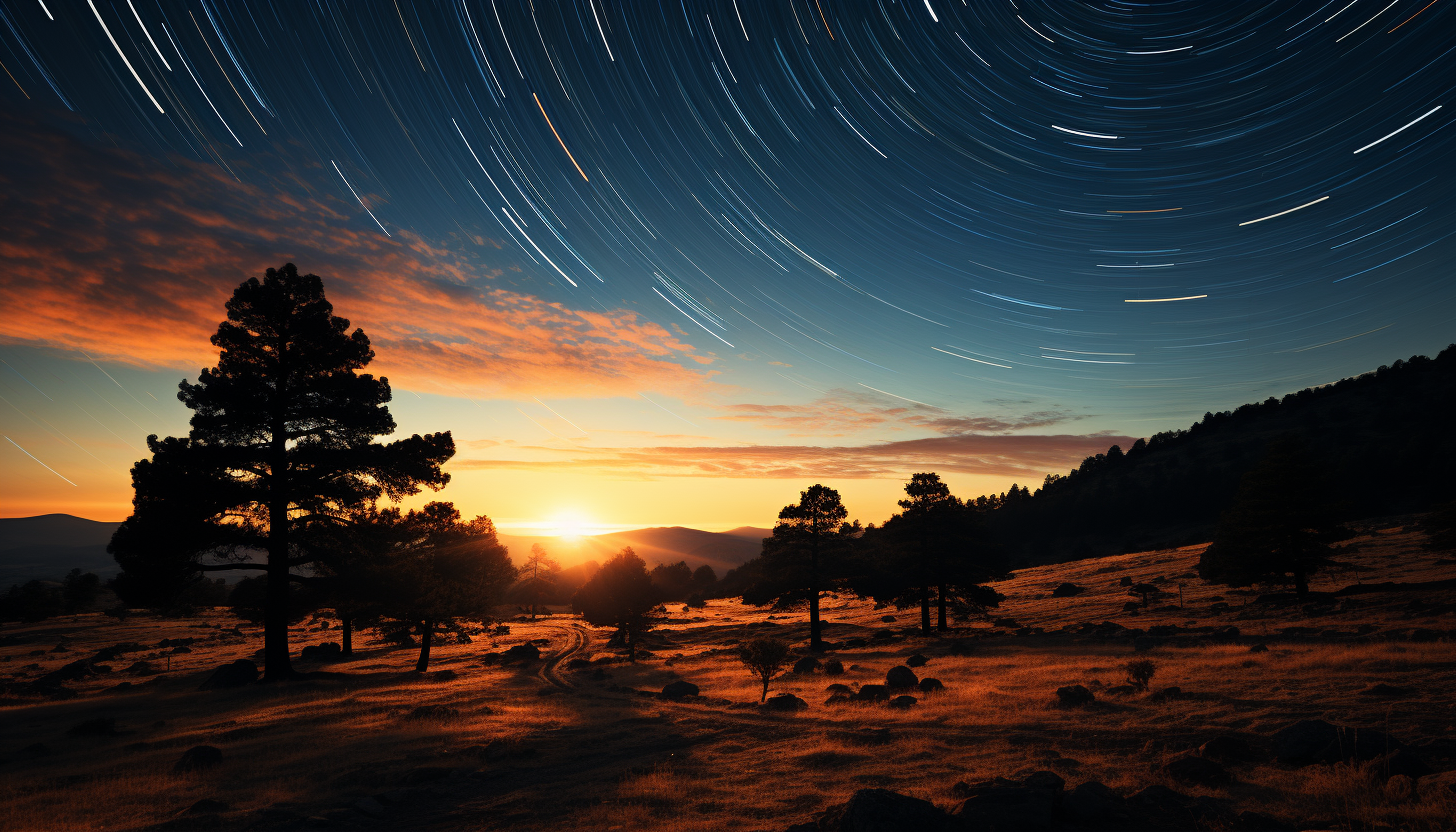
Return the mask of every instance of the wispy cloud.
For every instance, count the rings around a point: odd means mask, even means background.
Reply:
[[[725,414],[714,418],[784,431],[793,436],[841,437],[872,429],[912,429],[929,430],[947,436],[967,434],[995,434],[1053,426],[1086,417],[1058,409],[1049,409],[1014,415],[998,416],[963,416],[935,406],[915,403],[911,404],[885,396],[842,389],[835,389],[807,404],[731,404],[718,408]]]

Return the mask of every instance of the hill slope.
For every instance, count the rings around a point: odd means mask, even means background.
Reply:
[[[509,547],[514,561],[519,564],[529,555],[533,544],[541,544],[551,556],[567,567],[591,561],[604,562],[628,545],[651,566],[656,564],[684,561],[692,568],[709,564],[719,575],[759,555],[761,540],[770,531],[745,527],[727,532],[710,532],[682,527],[657,527],[575,538],[530,536],[499,534],[500,541]]]
[[[120,524],[94,521],[65,514],[50,514],[33,517],[0,518],[0,588],[34,579],[49,580],[58,579],[73,568],[94,572],[104,578],[115,574],[120,570],[105,549],[113,533]]]

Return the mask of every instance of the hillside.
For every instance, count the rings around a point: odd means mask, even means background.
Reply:
[[[682,527],[656,527],[574,538],[499,534],[500,540],[510,548],[513,560],[519,564],[530,553],[532,545],[539,543],[565,568],[591,561],[603,562],[628,545],[651,566],[660,562],[669,564],[684,560],[692,569],[702,565],[711,566],[719,575],[757,556],[761,548],[761,539],[769,535],[772,530],[743,527],[727,532],[710,532]]]
[[[1456,495],[1451,466],[1456,459],[1456,435],[1450,431],[1451,414],[1456,411],[1456,348],[1454,344],[1432,359],[1420,355],[1353,378],[1212,414],[1187,429],[1167,432],[1089,458],[1065,476],[1050,475],[1035,493],[1023,487],[984,501],[990,527],[1017,564],[1045,563],[1206,541],[1233,496],[1240,477],[1258,461],[1271,439],[1296,433],[1318,459],[1341,502],[1342,514],[1351,519],[1427,511]]]
[[[50,514],[32,517],[14,518],[0,518],[0,588],[34,579],[57,580],[72,568],[93,572],[104,578],[116,574],[119,570],[114,560],[106,551],[106,547],[119,522],[100,522],[64,514]]]

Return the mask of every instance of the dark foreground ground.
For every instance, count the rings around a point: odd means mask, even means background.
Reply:
[[[1385,523],[1353,541],[1306,602],[1203,585],[1192,574],[1199,546],[1028,569],[998,587],[1008,597],[998,626],[980,622],[935,639],[913,634],[918,614],[832,598],[826,613],[842,672],[804,671],[775,680],[770,694],[793,694],[807,706],[797,711],[758,706],[756,684],[732,654],[741,638],[766,631],[801,644],[808,635],[799,615],[775,615],[726,600],[674,615],[637,666],[624,664],[604,646],[604,635],[561,613],[535,622],[511,621],[509,635],[439,649],[429,675],[413,674],[413,653],[368,644],[348,661],[299,661],[304,681],[198,691],[215,667],[254,654],[260,633],[220,609],[192,619],[72,617],[0,630],[0,828],[23,830],[120,829],[545,829],[697,830],[857,829],[872,816],[904,829],[1456,829],[1456,590],[1450,558],[1427,550],[1414,528]],[[863,685],[885,684],[887,671],[904,664],[944,685],[903,708],[856,700]],[[1148,692],[1126,690],[1126,664],[1139,657],[1157,666]],[[298,646],[332,641],[335,623],[322,617],[296,628]],[[1122,578],[1157,584],[1162,593],[1133,614]],[[540,658],[506,664],[489,655],[530,642]],[[674,701],[657,695],[677,679],[697,684],[701,694]],[[1078,684],[1093,701],[1063,708],[1056,691]],[[1064,581],[1083,588],[1072,597],[1050,595]],[[846,685],[851,701],[831,701],[833,684]]]

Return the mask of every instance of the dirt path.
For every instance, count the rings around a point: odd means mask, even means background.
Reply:
[[[566,639],[564,647],[548,656],[538,670],[537,675],[543,682],[564,690],[576,690],[576,685],[569,680],[563,670],[565,663],[575,657],[585,657],[591,641],[591,630],[584,622],[574,621],[559,621],[538,622],[564,635]]]

